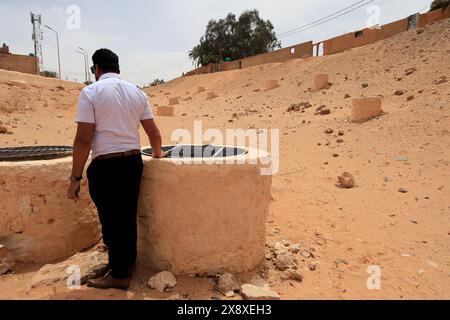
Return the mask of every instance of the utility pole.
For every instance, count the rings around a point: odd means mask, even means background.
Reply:
[[[61,83],[62,78],[61,71],[61,66],[60,51],[59,40],[59,36],[56,30],[53,29],[47,25],[43,25],[47,28],[52,31],[56,34],[57,46],[58,61],[59,79]]]
[[[88,80],[90,84],[91,81],[91,74],[89,68],[89,56],[88,51],[80,47],[78,49],[85,53],[86,64],[86,68],[88,76]]]
[[[35,14],[31,12],[30,13],[31,18],[31,22],[33,25],[33,31],[32,38],[34,43],[35,55],[37,57],[38,63],[38,75],[42,72],[44,72],[44,67],[42,49],[42,45],[41,43],[43,39],[43,35],[42,31],[41,26],[42,21],[41,14]]]
[[[88,82],[88,72],[87,68],[88,70],[87,63],[87,56],[85,52],[78,50],[75,51],[83,55],[84,56],[83,60],[84,58],[85,69],[84,67],[85,75],[85,79],[87,85]]]

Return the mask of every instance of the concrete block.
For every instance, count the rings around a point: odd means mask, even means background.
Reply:
[[[314,90],[316,91],[328,88],[329,82],[329,78],[327,74],[315,74],[314,77]]]
[[[353,105],[351,115],[351,121],[355,123],[362,123],[367,121],[382,114],[382,103],[381,98],[377,97],[363,97],[361,98],[353,98],[352,103]]]
[[[173,117],[174,115],[174,108],[170,106],[159,106],[161,107],[157,107],[157,116],[162,116]]]
[[[174,105],[180,104],[179,103],[179,99],[177,98],[169,98],[169,106]]]
[[[268,91],[279,87],[280,85],[278,81],[279,80],[267,80],[265,84],[265,90]]]

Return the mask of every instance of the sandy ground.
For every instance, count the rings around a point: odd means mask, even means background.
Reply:
[[[305,278],[302,283],[281,281],[279,272],[268,265],[268,280],[272,288],[281,294],[282,299],[450,299],[450,82],[435,84],[442,76],[450,80],[450,19],[429,26],[422,34],[412,31],[371,45],[335,55],[260,66],[242,70],[199,76],[179,78],[164,85],[145,90],[154,106],[167,105],[169,97],[181,97],[174,117],[156,117],[166,144],[170,144],[171,132],[178,127],[193,131],[193,120],[202,120],[204,128],[280,129],[280,172],[273,178],[273,197],[267,231],[269,245],[284,239],[306,246],[314,256],[298,261]],[[8,73],[0,70],[0,118],[14,134],[0,136],[0,146],[72,144],[75,131],[74,117],[79,89],[66,85],[64,90],[51,86],[29,85],[25,88],[4,83]],[[159,295],[142,284],[153,273],[140,265],[130,291],[126,293],[113,290],[102,292],[85,288],[75,291],[59,288],[45,288],[27,293],[26,289],[38,265],[18,265],[14,273],[0,277],[0,299],[151,299],[168,298],[175,293],[184,292],[194,299],[209,299],[220,294],[213,292],[213,279],[180,277],[179,284],[172,293]],[[345,94],[356,96],[381,96],[384,114],[378,118],[360,125],[348,123],[352,99],[344,99]],[[380,290],[369,290],[366,284],[369,265],[380,265],[382,274]],[[332,85],[330,89],[317,92],[311,92],[313,73],[328,73]],[[349,190],[336,187],[337,176],[346,170],[355,176],[357,187]],[[310,102],[314,107],[304,112],[285,112],[291,103]],[[280,88],[264,92],[264,82],[271,79],[280,80]],[[344,131],[343,143],[337,143],[337,134],[324,134],[326,128]],[[331,109],[331,115],[317,116],[313,112],[322,104]],[[206,101],[206,92],[196,93],[199,86],[216,93],[218,98]],[[411,75],[405,75],[405,69],[417,68]],[[315,262],[319,267],[311,272],[308,266]],[[239,276],[245,281],[257,272]],[[394,95],[395,90],[405,90],[402,96]],[[405,188],[408,193],[400,193],[398,188]]]

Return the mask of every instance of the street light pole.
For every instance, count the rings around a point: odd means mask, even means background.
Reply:
[[[78,49],[84,52],[85,54],[86,64],[86,68],[88,76],[88,80],[90,84],[91,81],[91,74],[89,68],[89,55],[87,51],[87,50],[84,49],[80,47]]]
[[[60,54],[59,37],[58,32],[47,25],[43,25],[47,28],[52,31],[56,34],[57,45],[58,63],[59,76],[60,84],[61,84],[62,77],[61,72],[61,63]]]
[[[79,50],[77,50],[75,51],[83,55],[84,56],[84,60],[85,68],[84,67],[85,75],[85,80],[87,85],[88,81],[88,75],[87,64],[87,60],[86,53]]]

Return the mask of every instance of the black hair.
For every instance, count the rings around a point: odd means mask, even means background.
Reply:
[[[115,53],[108,49],[99,49],[93,54],[92,58],[94,65],[98,65],[99,68],[105,73],[110,73],[108,72],[116,73],[120,74],[119,59],[119,58]]]

